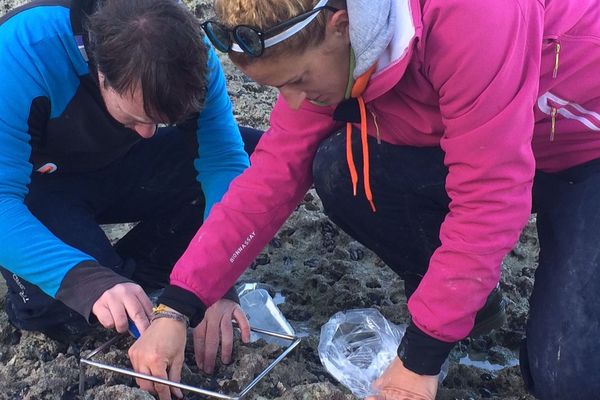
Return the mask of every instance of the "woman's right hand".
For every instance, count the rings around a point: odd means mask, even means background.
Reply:
[[[128,354],[135,371],[176,382],[180,382],[186,342],[186,326],[184,322],[168,318],[160,318],[153,321],[137,341],[130,347]],[[183,398],[183,394],[180,389],[173,388],[147,380],[136,378],[136,382],[140,388],[154,394],[158,394],[160,400],[172,400],[171,394],[178,398]]]

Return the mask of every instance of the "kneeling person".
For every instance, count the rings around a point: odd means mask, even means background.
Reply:
[[[153,313],[147,292],[165,286],[171,269],[215,203],[219,201],[232,180],[250,165],[245,148],[251,152],[260,134],[255,130],[237,128],[221,68],[214,51],[203,38],[197,19],[183,6],[172,0],[113,0],[106,2],[82,1],[55,1],[23,5],[0,19],[0,132],[0,265],[8,286],[6,309],[12,324],[21,329],[41,331],[56,339],[70,339],[84,331],[94,317],[105,327],[127,332],[129,318],[143,334]],[[98,224],[142,221],[113,247]],[[237,305],[223,299],[229,318],[244,319]]]

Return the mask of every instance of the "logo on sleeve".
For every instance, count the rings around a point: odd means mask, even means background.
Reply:
[[[53,163],[46,163],[36,170],[38,173],[43,174],[50,174],[56,171],[57,169],[57,165]]]
[[[19,288],[20,290],[19,294],[22,299],[23,302],[26,303],[30,300],[28,296],[26,287],[24,286],[17,275],[13,273],[12,276],[13,279]]]

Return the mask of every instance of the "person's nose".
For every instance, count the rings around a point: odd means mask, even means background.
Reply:
[[[147,139],[147,138],[151,138],[155,133],[157,128],[157,125],[153,124],[134,124],[133,128],[140,136]]]
[[[284,87],[280,88],[280,92],[283,97],[288,104],[291,109],[295,110],[299,109],[302,104],[305,100],[307,96],[305,92]]]

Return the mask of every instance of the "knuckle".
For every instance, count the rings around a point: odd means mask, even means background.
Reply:
[[[114,323],[112,321],[110,322],[103,322],[102,325],[104,328],[111,329],[115,327]]]
[[[146,356],[147,361],[148,359],[149,364],[155,366],[160,364],[162,359],[157,353],[153,352],[152,353],[148,353]]]
[[[133,364],[134,360],[137,360],[138,352],[136,348],[132,347],[128,349],[128,356],[132,362]],[[135,365],[134,366],[135,368]]]
[[[156,383],[154,385],[155,389],[158,393],[162,393],[163,394],[168,393],[169,389],[167,385]]]
[[[128,323],[122,320],[121,320],[116,323],[116,325],[117,331],[121,333],[127,331],[128,327]]]
[[[153,389],[151,384],[149,384],[149,382],[143,379],[140,379],[136,378],[136,382],[141,389],[144,390],[151,392],[152,392]]]
[[[103,299],[103,300],[105,304],[109,303],[114,297],[115,289],[114,287],[107,290],[102,294],[101,299]]]
[[[111,317],[104,313],[99,313],[97,316],[97,318],[101,325],[106,328],[111,328],[114,326],[114,322]]]
[[[118,284],[114,286],[114,289],[117,294],[121,295],[127,292],[127,288],[126,284]]]

